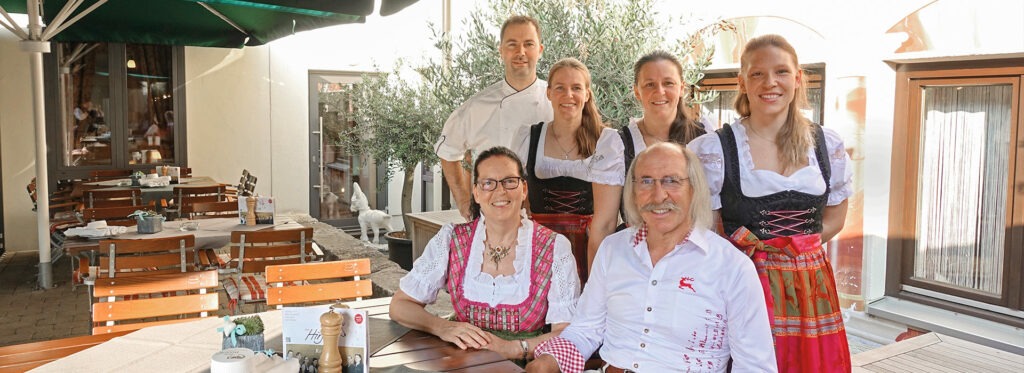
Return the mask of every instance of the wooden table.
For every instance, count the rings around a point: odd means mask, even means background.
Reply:
[[[209,372],[210,358],[221,346],[221,336],[214,330],[222,321],[216,317],[192,322],[151,327],[118,337],[38,367],[32,372],[59,372],[74,371],[107,372],[139,371],[150,372]],[[371,372],[449,371],[456,372],[478,371],[495,372],[523,372],[518,366],[493,352],[484,350],[462,350],[433,336],[410,330],[390,320],[387,311],[390,298],[379,298],[347,303],[350,307],[367,310],[369,315],[369,329],[368,342],[371,353],[369,360]],[[265,328],[266,347],[280,350],[282,345],[281,312],[274,310],[261,313]]]
[[[433,238],[444,224],[453,223],[464,223],[465,219],[461,215],[458,210],[443,210],[408,214],[413,227],[407,229],[410,233],[410,238],[413,242],[412,257],[413,262],[421,255],[430,239]]]

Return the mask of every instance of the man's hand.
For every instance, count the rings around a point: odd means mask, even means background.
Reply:
[[[462,322],[447,321],[445,325],[437,331],[436,335],[445,341],[455,344],[461,349],[474,348],[479,349],[489,344],[495,338],[490,334],[471,324]]]
[[[558,372],[560,371],[556,359],[551,355],[542,355],[530,363],[526,367],[526,372],[531,373],[541,373]]]

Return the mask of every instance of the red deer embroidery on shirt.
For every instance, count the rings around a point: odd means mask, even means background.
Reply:
[[[692,284],[694,280],[693,278],[689,277],[681,277],[680,281],[679,282],[679,288],[682,289],[689,289],[695,293],[697,293],[696,292]]]

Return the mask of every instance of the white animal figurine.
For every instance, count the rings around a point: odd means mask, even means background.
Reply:
[[[369,206],[367,197],[361,190],[358,183],[353,183],[353,194],[351,200],[351,211],[355,212],[358,211],[358,219],[361,230],[360,241],[368,242],[367,230],[368,226],[372,228],[374,233],[374,243],[379,243],[379,229],[383,227],[390,233],[393,229],[390,224],[391,216],[385,212],[380,210],[371,210]]]

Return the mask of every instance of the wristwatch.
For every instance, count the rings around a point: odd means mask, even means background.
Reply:
[[[523,350],[523,354],[522,359],[524,360],[528,360],[529,349],[529,345],[527,341],[528,340],[522,339],[520,340],[519,341],[521,346]]]

